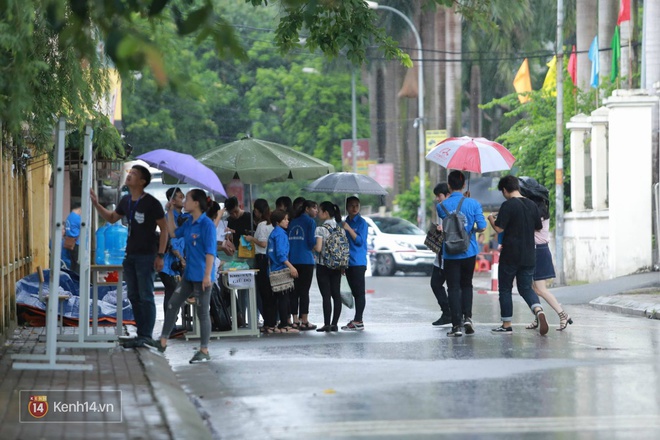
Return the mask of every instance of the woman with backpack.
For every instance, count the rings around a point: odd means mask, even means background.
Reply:
[[[324,201],[319,206],[318,218],[324,223],[316,229],[316,244],[314,249],[317,253],[316,276],[323,303],[324,326],[316,329],[317,332],[338,332],[338,323],[342,308],[340,289],[342,272],[345,268],[341,260],[343,255],[348,255],[348,244],[344,231],[339,225],[341,221],[340,207],[329,201]]]

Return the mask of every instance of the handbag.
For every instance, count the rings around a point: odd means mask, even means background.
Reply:
[[[238,250],[238,257],[248,259],[255,258],[255,246],[246,241],[242,235],[241,237]],[[244,246],[244,242],[248,244]]]
[[[271,271],[269,276],[272,292],[281,292],[294,289],[294,279],[291,274],[289,268],[285,268],[277,271]]]
[[[443,238],[442,232],[437,230],[437,223],[431,223],[425,239],[424,244],[432,251],[436,254],[442,252],[442,248]]]
[[[65,236],[64,238],[63,247],[68,250],[72,250],[75,248],[77,237]]]

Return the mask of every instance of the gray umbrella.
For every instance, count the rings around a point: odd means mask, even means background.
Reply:
[[[306,187],[305,190],[310,192],[329,193],[363,194],[384,195],[388,194],[387,190],[371,177],[365,175],[347,172],[337,172],[328,174],[317,179]]]

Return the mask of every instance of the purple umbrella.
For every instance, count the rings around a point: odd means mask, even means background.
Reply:
[[[165,149],[157,149],[141,155],[137,157],[152,166],[178,179],[182,183],[186,183],[194,185],[211,192],[216,196],[220,196],[227,197],[225,190],[217,175],[209,168],[190,155],[177,152]]]

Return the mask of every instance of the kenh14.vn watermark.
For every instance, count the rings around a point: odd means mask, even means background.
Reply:
[[[20,415],[19,422],[24,423],[67,423],[122,423],[122,396],[120,390],[21,390],[19,395]]]

